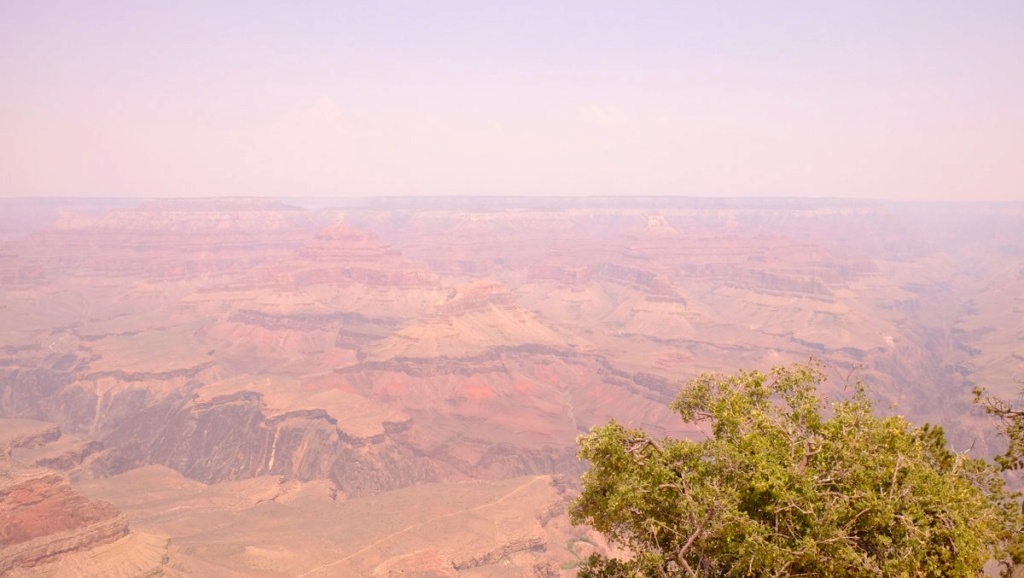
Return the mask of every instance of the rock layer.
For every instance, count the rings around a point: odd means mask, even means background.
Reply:
[[[18,568],[31,568],[41,564],[52,563],[63,554],[88,551],[98,546],[116,541],[128,535],[128,519],[108,502],[87,499],[73,489],[67,479],[56,473],[37,468],[27,468],[12,461],[9,455],[0,456],[0,576]]]
[[[680,382],[700,372],[763,368],[816,356],[837,376],[826,392],[840,395],[853,367],[881,398],[915,420],[942,424],[959,449],[976,439],[979,454],[992,446],[969,414],[970,387],[978,383],[1005,395],[1024,370],[1024,271],[1024,208],[1020,205],[897,205],[867,201],[654,199],[407,199],[348,200],[345,208],[312,212],[259,199],[152,201],[134,209],[120,203],[62,214],[53,207],[34,212],[17,202],[12,215],[42,214],[35,230],[17,225],[0,243],[0,417],[47,421],[52,424],[17,443],[47,443],[40,448],[16,450],[27,462],[59,469],[79,483],[118,479],[159,465],[187,477],[181,484],[239,484],[272,477],[284,484],[327,484],[340,495],[360,501],[434,483],[499,482],[518,476],[578,473],[583,466],[574,457],[576,435],[610,419],[655,433],[701,437],[699,428],[681,423],[666,407]],[[463,553],[417,545],[359,568],[384,575],[443,562],[444,572],[473,575],[472,564],[509,560],[547,564],[533,549],[540,534],[524,534]],[[142,566],[159,550],[187,561],[193,574],[225,574],[238,570],[217,566],[217,537],[199,536],[189,546],[140,541]],[[248,553],[272,571],[288,554],[269,548]],[[85,503],[58,500],[59,509],[90,511]]]

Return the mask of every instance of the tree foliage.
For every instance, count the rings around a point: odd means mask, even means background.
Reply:
[[[1024,469],[1024,410],[1015,407],[1010,403],[1000,398],[988,395],[983,388],[975,388],[973,392],[975,404],[979,405],[984,409],[985,413],[997,417],[1000,422],[999,430],[1008,441],[1008,446],[1004,453],[996,457],[996,461],[1004,471],[1019,470]],[[1024,381],[1020,387],[1024,392]]]
[[[711,436],[700,442],[668,438],[658,439],[612,422],[580,438],[579,456],[592,465],[583,478],[583,491],[569,509],[574,524],[590,524],[631,555],[620,560],[592,556],[579,570],[582,578],[621,578],[639,576],[725,577],[816,576],[978,576],[985,562],[994,558],[1007,563],[1018,554],[1013,543],[1023,527],[1018,505],[993,467],[949,450],[940,427],[914,427],[900,416],[877,417],[864,386],[856,385],[851,396],[828,407],[815,389],[824,379],[817,367],[797,365],[765,372],[742,372],[734,376],[704,375],[686,384],[671,407],[687,422],[710,422]]]

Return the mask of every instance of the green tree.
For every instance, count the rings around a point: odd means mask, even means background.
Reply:
[[[940,427],[914,427],[900,416],[877,417],[864,386],[856,385],[848,398],[831,404],[829,413],[815,388],[825,379],[817,367],[796,365],[764,372],[742,372],[734,376],[704,375],[686,384],[671,407],[687,422],[710,422],[711,434],[706,440],[657,439],[612,422],[580,438],[579,457],[591,463],[583,478],[583,491],[569,508],[573,523],[591,525],[631,555],[619,560],[593,556],[580,567],[581,578],[772,576],[978,576],[987,560],[997,559],[1008,569],[1023,524],[1015,495],[1009,494],[994,467],[948,450]]]
[[[997,397],[988,395],[985,389],[975,388],[973,392],[974,396],[974,403],[981,406],[987,414],[997,417],[1000,422],[999,428],[1000,432],[1007,440],[1008,444],[1006,450],[994,459],[1004,471],[1020,470],[1024,468],[1024,410],[1015,407],[1009,402]],[[1018,383],[1024,392],[1024,381]]]

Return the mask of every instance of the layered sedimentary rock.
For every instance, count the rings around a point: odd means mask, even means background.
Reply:
[[[0,517],[3,521],[0,527],[0,574],[19,567],[30,567],[45,563],[65,553],[85,551],[100,545],[116,541],[128,534],[128,519],[111,504],[88,500],[73,490],[68,482],[59,475],[40,470],[13,471],[8,469],[0,478]]]
[[[291,258],[266,269],[265,275],[280,282],[286,280],[301,285],[325,283],[333,285],[359,283],[377,287],[403,287],[434,286],[438,284],[438,277],[425,268],[401,258],[400,252],[381,242],[374,232],[353,228],[342,220],[315,233],[312,239],[304,243]]]
[[[28,419],[18,419],[0,418],[0,455],[10,457],[14,449],[40,447],[60,439],[62,434],[60,427],[56,424]]]
[[[385,498],[424,484],[501,483],[515,477],[567,473],[572,480],[584,466],[574,456],[576,435],[610,419],[661,434],[701,437],[667,408],[680,382],[702,372],[762,368],[816,356],[836,378],[827,391],[840,395],[851,370],[912,419],[944,424],[960,450],[977,437],[977,452],[991,449],[967,410],[973,384],[1006,394],[1024,371],[1024,268],[1024,210],[1019,205],[942,207],[814,200],[560,199],[409,199],[356,200],[341,209],[311,212],[262,200],[154,201],[133,209],[119,205],[40,220],[42,227],[8,236],[0,257],[0,416],[49,422],[51,430],[32,434],[40,445],[14,451],[26,463],[59,470],[81,485],[126,479],[151,467],[168,468],[162,483],[237,488],[249,508],[278,508],[284,497],[252,502],[265,491],[243,484],[327,484],[337,499]],[[525,532],[463,553],[410,543],[357,569],[382,576],[415,570],[467,576],[508,560],[545,569],[552,545]],[[193,536],[189,544],[132,539],[141,561],[162,550],[198,575],[246,573],[214,562],[222,553],[214,535]],[[325,555],[305,565],[288,562],[287,546],[255,546],[235,562],[304,571],[339,560]]]
[[[28,467],[12,459],[11,452],[16,448],[36,446],[58,439],[61,432],[51,423],[0,419],[0,575],[7,575],[17,570],[58,563],[63,556],[90,551],[100,546],[118,541],[129,534],[128,519],[109,502],[89,499],[75,491],[64,476],[46,469]]]
[[[148,534],[131,533],[113,542],[94,545],[86,550],[69,551],[31,567],[15,567],[3,576],[10,578],[60,578],[66,576],[74,576],[78,578],[138,578],[183,576],[168,566],[169,541],[166,537]]]
[[[185,279],[204,275],[243,274],[267,260],[293,251],[307,236],[313,225],[308,214],[300,209],[261,199],[152,200],[135,209],[114,211],[99,216],[65,213],[55,222],[12,243],[24,257],[56,272],[75,270],[112,275],[134,275],[146,278],[169,279]]]

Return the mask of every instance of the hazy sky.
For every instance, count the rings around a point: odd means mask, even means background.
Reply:
[[[651,2],[465,1],[196,2],[4,0],[0,2],[0,195],[126,196],[271,195],[323,196],[432,194],[786,196],[1024,200],[1024,1],[765,1]]]

